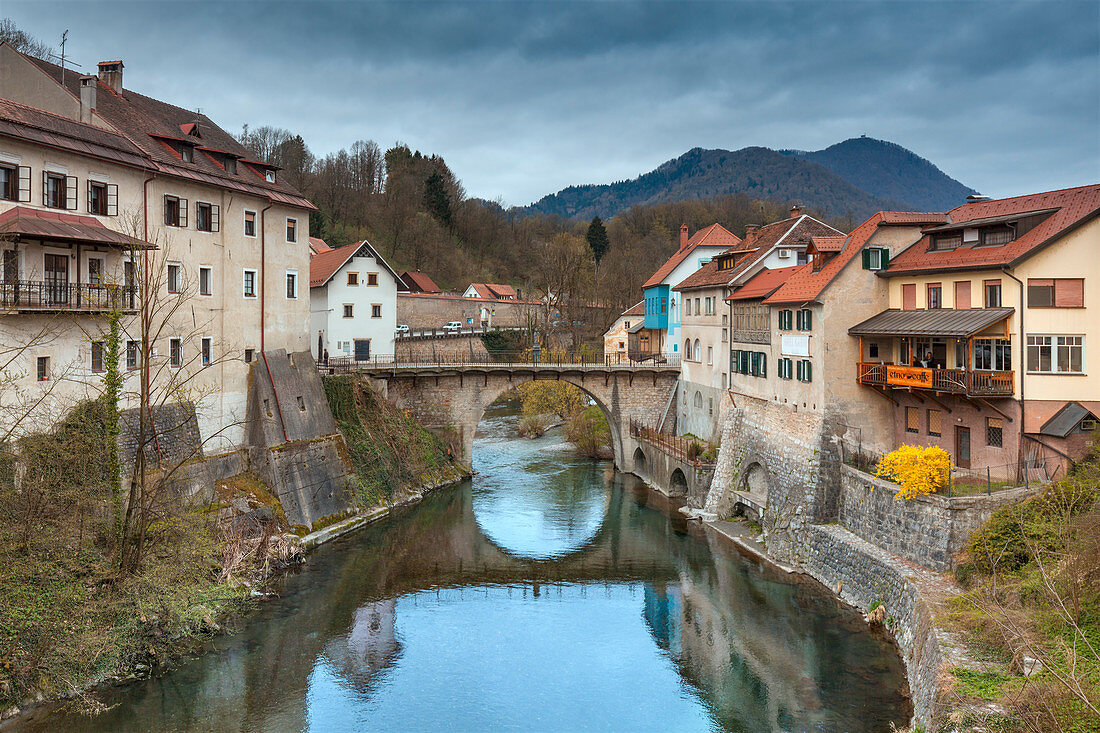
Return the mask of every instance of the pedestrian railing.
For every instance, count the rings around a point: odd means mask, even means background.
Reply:
[[[630,435],[636,439],[641,440],[653,445],[667,454],[698,467],[713,465],[716,461],[701,459],[712,446],[693,437],[672,435],[661,433],[656,427],[648,425],[635,419],[631,419],[629,425]]]
[[[526,350],[492,352],[480,354],[462,350],[448,351],[438,351],[430,355],[416,355],[374,354],[367,357],[341,356],[325,358],[317,365],[320,371],[333,374],[337,373],[386,369],[411,369],[441,367],[505,367],[509,366],[536,367],[609,367],[650,370],[655,367],[676,369],[679,365],[678,357],[665,359],[659,362],[633,359],[627,354],[578,351],[544,351],[525,349]]]

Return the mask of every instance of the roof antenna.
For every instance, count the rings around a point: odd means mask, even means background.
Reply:
[[[65,48],[69,31],[67,28],[61,36],[60,48],[61,52],[60,56],[52,53],[52,52],[47,55],[52,58],[59,59],[62,72],[61,82],[64,87],[66,79],[65,73],[66,69],[65,64]],[[82,65],[69,61],[78,67]]]

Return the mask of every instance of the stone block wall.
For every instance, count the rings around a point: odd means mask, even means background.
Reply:
[[[988,520],[994,511],[1000,507],[1016,503],[1038,492],[1038,488],[1022,488],[969,497],[923,496],[907,500],[896,500],[896,485],[871,476],[846,465],[841,465],[840,524],[856,535],[887,551],[941,572],[950,571],[954,566],[952,558],[963,549],[971,534]]]
[[[413,330],[441,328],[450,321],[460,321],[464,327],[470,325],[481,326],[481,310],[488,308],[493,311],[492,325],[502,327],[525,327],[541,319],[542,304],[524,301],[499,301],[440,294],[415,294],[399,293],[397,299],[397,323],[407,325]]]
[[[202,442],[194,404],[190,401],[156,406],[151,409],[153,440],[145,446],[146,465],[174,466],[183,461],[203,458]],[[121,411],[119,418],[120,430],[118,441],[120,458],[124,473],[133,467],[141,439],[140,410],[135,408]]]
[[[430,361],[438,357],[446,358],[459,356],[479,360],[488,359],[488,352],[479,336],[464,335],[454,336],[442,336],[423,338],[400,339],[395,342],[395,350],[397,359],[402,362],[424,360]]]

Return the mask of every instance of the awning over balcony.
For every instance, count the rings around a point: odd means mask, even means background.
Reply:
[[[97,244],[139,249],[153,249],[153,245],[105,227],[94,217],[40,210],[19,206],[0,214],[0,236],[38,239],[71,243]]]
[[[879,336],[968,338],[1006,319],[1014,313],[1014,309],[1010,307],[971,309],[960,310],[950,309],[904,310],[891,309],[878,314],[849,329],[849,334],[855,336]]]

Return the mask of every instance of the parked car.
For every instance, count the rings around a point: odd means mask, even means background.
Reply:
[[[409,326],[406,324],[398,324],[395,330],[397,335],[408,335],[410,332]]]
[[[460,332],[462,328],[461,322],[457,321],[451,321],[444,325],[443,330],[444,332],[455,333]]]

